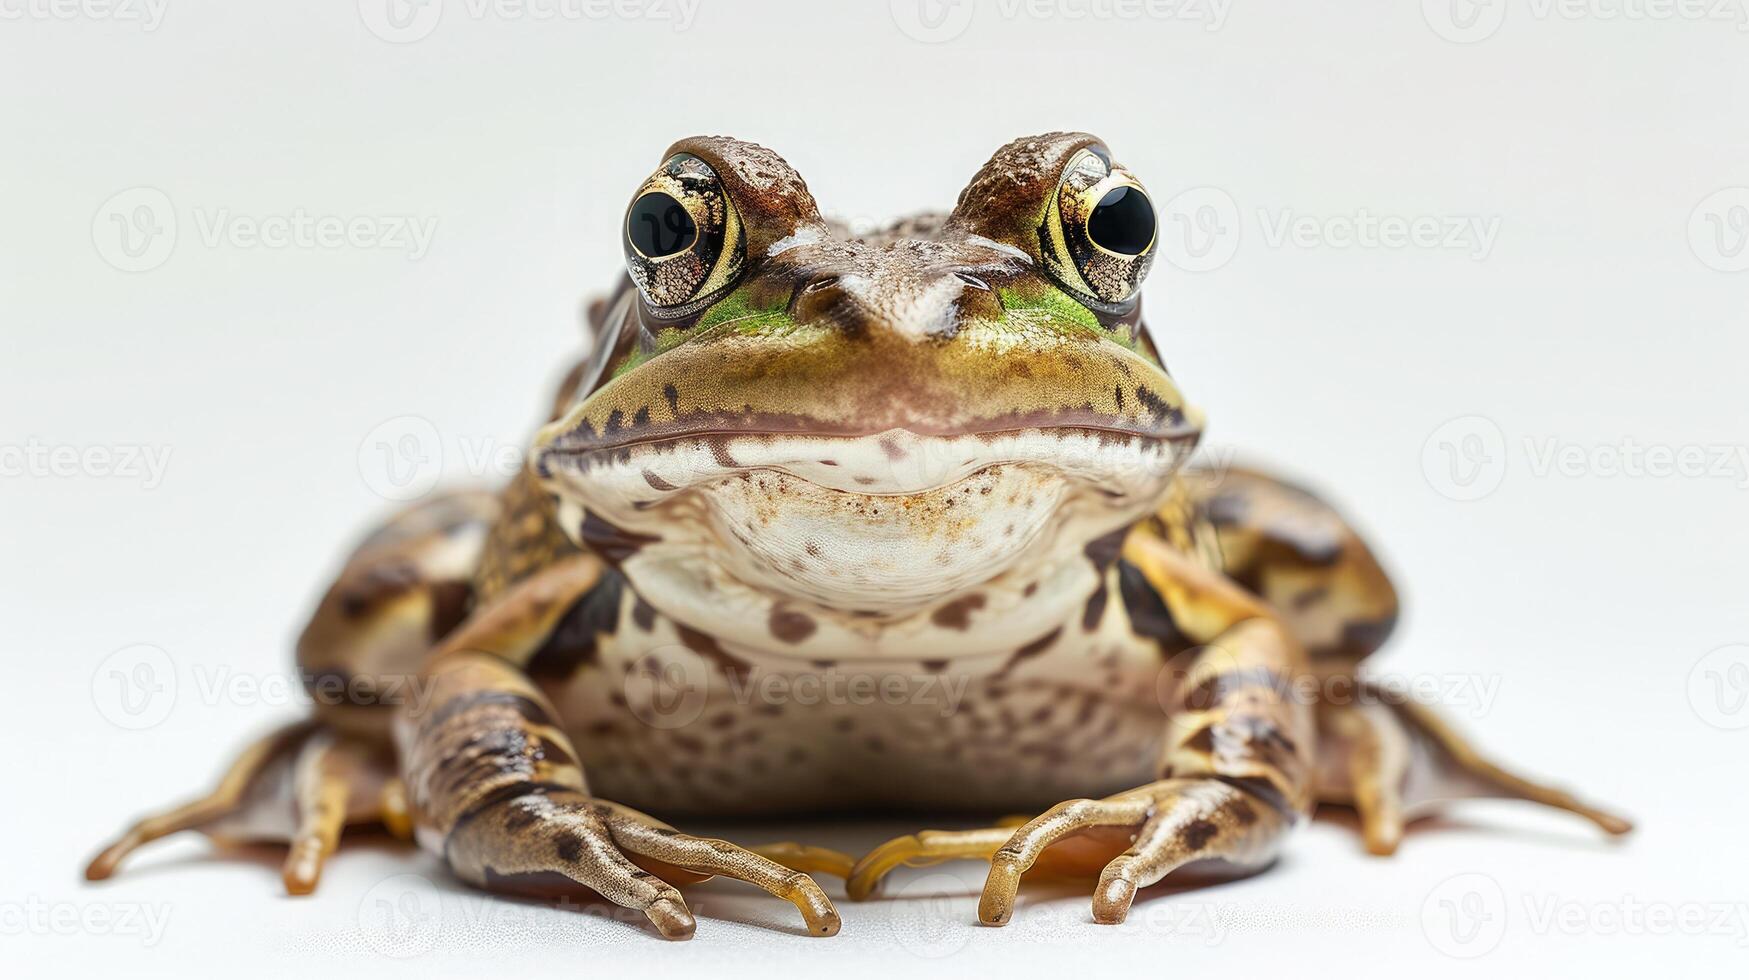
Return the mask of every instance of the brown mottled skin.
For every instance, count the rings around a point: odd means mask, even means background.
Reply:
[[[841,876],[851,899],[869,896],[893,867],[956,857],[990,862],[979,918],[1007,922],[1022,874],[1045,867],[1096,874],[1094,917],[1121,922],[1136,890],[1195,860],[1261,867],[1319,801],[1355,807],[1368,849],[1392,853],[1407,821],[1443,799],[1512,796],[1574,811],[1619,834],[1627,822],[1487,762],[1422,705],[1390,700],[1360,676],[1359,663],[1385,640],[1398,613],[1395,593],[1364,543],[1317,498],[1259,472],[1186,468],[1201,427],[1141,325],[1139,291],[1153,256],[1156,218],[1139,182],[1092,136],[1056,132],[1007,144],[972,178],[950,215],[919,215],[859,238],[825,222],[799,175],[769,149],[715,136],[678,142],[627,209],[627,279],[590,309],[592,350],[566,377],[522,474],[500,490],[434,496],[394,518],[353,553],[299,641],[297,661],[319,704],[313,718],[252,746],[209,796],[138,823],[92,862],[89,877],[107,877],[133,847],[180,830],[288,842],[287,889],[310,892],[345,826],[380,822],[442,856],[460,878],[487,888],[541,892],[580,886],[645,914],[670,939],[695,927],[677,886],[725,874],[795,903],[814,934],[836,933],[839,914],[809,873]],[[791,842],[750,848],[684,834],[633,807],[681,817],[861,810],[1036,812],[1037,818],[971,831],[920,831],[855,857]]]

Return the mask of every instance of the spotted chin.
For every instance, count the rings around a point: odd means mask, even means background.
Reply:
[[[1144,514],[1163,493],[1187,446],[1179,442],[1092,431],[1035,429],[948,437],[922,436],[901,429],[864,437],[716,436],[637,445],[606,453],[547,452],[539,462],[554,491],[619,527],[662,536],[690,535],[721,546],[713,558],[741,582],[758,590],[850,612],[896,613],[930,604],[1001,575],[1066,535],[1090,538]]]

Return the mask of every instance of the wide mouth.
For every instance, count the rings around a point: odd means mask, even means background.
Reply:
[[[780,473],[823,489],[868,496],[901,496],[927,493],[952,486],[993,467],[1020,466],[1052,471],[1112,498],[1153,493],[1193,448],[1201,430],[1185,419],[1177,425],[1151,427],[1088,423],[1042,427],[1017,426],[940,434],[903,427],[853,434],[825,431],[778,431],[747,428],[691,427],[686,431],[587,433],[574,429],[544,444],[536,453],[540,476],[605,504],[628,503],[641,510],[676,494],[762,471]]]

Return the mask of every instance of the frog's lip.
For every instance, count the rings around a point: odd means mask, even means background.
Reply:
[[[1086,435],[1119,440],[1139,440],[1152,443],[1194,444],[1202,434],[1201,420],[1180,411],[1157,418],[1150,425],[1125,419],[1078,417],[1069,412],[1019,414],[983,424],[932,425],[913,421],[884,425],[838,426],[799,416],[736,417],[724,412],[720,417],[693,419],[676,423],[612,427],[598,433],[588,422],[543,441],[536,449],[543,466],[549,457],[586,465],[591,457],[688,441],[718,442],[740,438],[858,439],[899,431],[916,437],[944,439],[971,437],[991,439],[1025,433],[1052,435]]]
[[[1168,437],[1092,426],[997,428],[939,436],[892,428],[856,434],[706,430],[603,447],[546,448],[537,452],[534,471],[541,479],[598,500],[612,500],[640,509],[667,501],[672,494],[704,488],[759,470],[781,471],[820,488],[858,496],[929,494],[977,472],[1009,464],[1050,469],[1115,499],[1152,493],[1160,477],[1188,457],[1199,431],[1186,424]]]

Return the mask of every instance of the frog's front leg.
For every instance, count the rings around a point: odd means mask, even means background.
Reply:
[[[831,902],[809,875],[727,842],[688,836],[631,809],[590,797],[570,740],[556,726],[547,701],[519,669],[495,656],[466,650],[465,642],[434,662],[429,701],[402,716],[397,731],[420,843],[443,857],[458,876],[475,885],[498,890],[547,893],[568,882],[579,884],[622,906],[642,911],[666,938],[688,938],[695,922],[675,884],[721,875],[752,883],[798,906],[812,935],[835,935],[841,923]]]
[[[887,843],[861,859],[846,885],[853,899],[869,896],[884,876],[898,866],[967,857],[987,857],[991,865],[980,903],[980,921],[997,926],[1011,919],[1021,876],[1036,867],[1068,872],[1100,870],[1093,900],[1093,917],[1104,924],[1124,921],[1136,892],[1190,862],[1215,859],[1250,869],[1272,861],[1287,831],[1309,812],[1314,731],[1309,707],[1291,697],[1289,679],[1299,661],[1298,647],[1281,623],[1236,599],[1205,614],[1225,626],[1212,642],[1193,653],[1164,696],[1171,707],[1158,782],[1101,799],[1066,801],[1016,829],[996,828],[958,832],[931,831]]]

